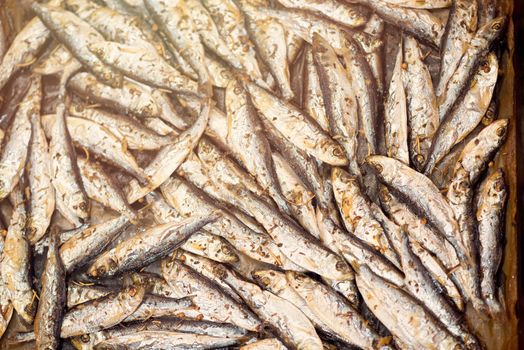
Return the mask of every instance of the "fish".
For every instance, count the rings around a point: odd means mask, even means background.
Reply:
[[[282,97],[287,100],[291,100],[295,96],[291,88],[289,65],[287,58],[287,47],[285,29],[278,21],[271,17],[260,14],[257,10],[257,6],[268,6],[267,0],[243,0],[238,2],[241,9],[245,14],[246,24],[249,33],[259,54],[275,79]]]
[[[358,109],[358,118],[359,128],[358,143],[359,149],[357,162],[362,163],[367,155],[372,154],[377,154],[378,150],[378,136],[376,130],[378,126],[378,119],[377,121],[379,96],[377,93],[377,83],[373,74],[367,58],[364,53],[361,46],[355,41],[348,39],[345,42],[347,50],[343,56],[343,60],[354,91]],[[369,184],[370,192],[376,192],[376,186],[374,177],[366,176],[366,180]]]
[[[429,154],[432,142],[440,122],[436,97],[434,91],[430,73],[422,58],[421,48],[415,38],[406,35],[403,39],[404,60],[403,64],[407,67],[401,72],[407,99],[407,110],[409,134],[408,145],[411,161],[417,170],[421,170],[429,158]]]
[[[66,271],[60,257],[59,249],[57,239],[58,232],[54,232],[51,237],[44,269],[41,279],[42,285],[36,314],[34,324],[34,330],[37,349],[58,349],[60,345],[60,334],[63,314],[66,301]]]
[[[304,90],[302,101],[303,108],[322,128],[326,132],[330,132],[329,120],[326,114],[325,106],[320,83],[320,78],[315,65],[311,47],[307,46],[304,52],[305,57]]]
[[[239,57],[234,54],[220,33],[218,28],[213,19],[211,14],[201,2],[197,0],[185,0],[186,5],[192,16],[193,23],[196,30],[199,34],[202,42],[205,46],[230,65],[237,69],[242,69],[242,63]]]
[[[351,79],[338,59],[336,53],[326,40],[319,35],[315,34],[313,38],[312,51],[313,55],[313,59],[319,75],[319,79],[331,132],[342,146],[349,161],[349,166],[351,174],[359,177],[361,173],[357,162],[358,132],[358,103],[354,88]]]
[[[323,132],[316,122],[289,103],[280,99],[266,90],[252,83],[247,83],[247,89],[254,105],[260,112],[288,141],[292,143],[298,148],[328,164],[343,166],[347,164],[347,160],[345,156],[342,147],[333,140],[327,133]],[[302,130],[298,134],[297,130]]]
[[[110,177],[99,163],[94,161],[90,161],[85,158],[79,157],[77,161],[82,179],[83,184],[87,194],[90,199],[94,200],[108,208],[112,209],[125,216],[131,221],[135,221],[137,216],[136,211],[128,204],[124,194],[118,186]]]
[[[45,25],[61,43],[65,45],[75,57],[79,61],[89,69],[92,74],[93,74],[104,83],[115,88],[122,86],[123,75],[115,71],[100,61],[88,48],[92,44],[104,40],[103,36],[85,22],[70,12],[57,7],[35,3],[31,6],[35,13]],[[77,39],[82,37],[82,41]]]
[[[306,303],[307,307],[329,327],[336,335],[346,342],[364,348],[374,348],[384,344],[380,336],[371,328],[366,320],[350,305],[339,295],[328,287],[302,274],[291,271],[286,271],[286,278],[289,284]]]
[[[501,119],[484,128],[477,137],[470,141],[464,148],[455,165],[453,174],[447,194],[447,198],[454,211],[460,227],[462,242],[466,248],[466,252],[473,263],[475,261],[476,249],[473,218],[471,215],[474,187],[478,181],[480,175],[487,166],[493,156],[501,145],[506,136],[508,123],[507,119]]]
[[[113,248],[103,253],[94,259],[87,269],[87,273],[91,276],[96,278],[109,277],[117,275],[134,269],[143,267],[154,261],[159,259],[165,256],[182,244],[190,235],[199,230],[207,224],[217,219],[217,217],[207,215],[194,217],[182,221],[153,226],[127,239],[120,242]]]
[[[224,238],[217,236],[205,231],[200,231],[190,236],[181,247],[184,250],[197,255],[208,258],[221,263],[233,263],[238,262],[239,258],[235,250]]]
[[[67,128],[72,141],[75,145],[79,146],[87,152],[91,152],[108,162],[124,170],[138,179],[143,183],[147,183],[148,178],[144,170],[138,164],[135,158],[126,148],[125,144],[118,139],[110,130],[95,122],[82,118],[67,116],[66,118]],[[56,123],[59,116],[48,115],[42,117],[42,123],[47,135],[52,135]]]
[[[151,53],[146,49],[139,47],[102,40],[89,44],[89,50],[102,61],[129,77],[145,84],[149,84],[156,87],[180,93],[200,95],[198,91],[198,84],[178,71],[157,55]]]
[[[437,100],[439,107],[439,114],[441,120],[445,118],[468,86],[472,76],[476,71],[483,57],[485,57],[496,40],[502,33],[505,27],[506,17],[497,17],[477,30],[476,34],[473,36],[456,69],[449,79],[447,84],[442,91],[442,94],[437,96]]]
[[[151,93],[142,87],[132,82],[125,80],[120,88],[114,88],[106,85],[98,81],[95,76],[87,72],[80,72],[72,76],[68,83],[68,88],[88,101],[100,104],[123,114],[131,114],[140,118],[152,118],[161,116],[160,108]]]
[[[386,151],[388,157],[396,159],[409,166],[410,161],[408,143],[409,135],[408,130],[407,97],[403,79],[404,71],[402,67],[404,60],[403,44],[400,42],[391,79],[384,107],[385,143]]]
[[[246,28],[245,18],[240,9],[233,0],[203,0],[202,3],[207,10],[216,26],[219,34],[229,49],[237,58],[240,62],[245,73],[256,81],[264,85],[261,71],[256,56],[254,44],[251,41]]]
[[[236,290],[244,301],[261,319],[272,327],[286,345],[293,348],[322,349],[322,344],[315,330],[313,325],[303,313],[294,305],[290,302],[267,291],[263,290],[255,284],[243,280],[231,271],[222,266],[217,273],[221,274],[223,280]]]
[[[40,80],[36,77],[31,79],[30,85],[27,91],[10,123],[6,132],[7,137],[4,138],[0,152],[0,199],[6,198],[13,190],[18,183],[22,175],[28,155],[28,150],[27,146],[30,141],[32,133],[31,119],[39,114],[40,110],[41,96],[41,87]]]
[[[441,41],[445,31],[445,25],[441,19],[431,12],[425,9],[406,8],[390,3],[389,0],[356,0],[357,3],[368,6],[379,16],[385,21],[414,36],[418,39],[436,48],[440,48]],[[418,2],[413,0],[413,3]],[[425,1],[423,3],[430,3]]]
[[[154,347],[161,349],[178,348],[186,348],[190,347],[206,349],[209,348],[219,348],[237,345],[238,341],[234,339],[208,336],[209,335],[200,335],[188,333],[164,331],[139,331],[132,334],[117,336],[103,341],[97,344],[93,349],[118,349],[122,346],[131,349],[150,349]]]
[[[287,160],[280,154],[276,152],[273,152],[272,157],[277,173],[277,177],[284,196],[292,212],[292,214],[305,229],[315,237],[319,237],[318,226],[316,220],[315,211],[312,202],[314,195],[307,187],[300,178],[287,163]]]
[[[230,297],[236,301],[242,303],[241,299],[235,291],[235,290],[221,280],[220,277],[215,274],[215,267],[219,265],[216,261],[205,257],[201,257],[190,253],[187,251],[179,251],[174,252],[173,256],[184,264],[203,276],[208,279],[219,287],[224,292]],[[240,261],[239,257],[237,261],[233,262],[234,265]]]
[[[416,299],[403,290],[381,278],[372,272],[368,266],[362,265],[357,273],[356,278],[357,284],[364,300],[382,324],[384,324],[393,335],[409,346],[419,348],[452,349],[461,347],[461,342],[454,337],[443,325],[435,320],[433,315],[426,309],[418,303]]]
[[[43,129],[41,123],[39,113],[35,113],[30,116],[31,126],[31,139],[28,148],[28,155],[26,167],[26,182],[29,188],[29,195],[27,208],[26,236],[33,245],[45,235],[50,224],[52,215],[55,209],[55,195],[50,175],[50,159],[48,143]]]
[[[452,208],[445,197],[440,192],[430,179],[397,160],[383,156],[376,155],[368,157],[367,164],[372,167],[381,181],[396,191],[426,217],[442,235],[444,235],[457,251],[459,257],[464,255],[465,251],[460,239],[460,230]]]
[[[332,168],[331,180],[333,185],[333,189],[338,207],[345,226],[349,232],[372,247],[378,252],[382,254],[397,266],[400,266],[398,257],[390,245],[387,237],[380,223],[375,220],[371,207],[371,202],[362,192],[356,178],[351,176],[346,172],[340,168]]]
[[[67,272],[72,272],[76,269],[86,265],[92,259],[104,251],[106,246],[129,226],[129,220],[124,215],[101,223],[84,228],[62,244],[60,247],[60,257]]]
[[[30,250],[30,244],[24,233],[26,221],[26,214],[21,187],[16,187],[11,196],[13,203],[14,211],[9,223],[2,253],[0,271],[3,281],[8,292],[9,298],[16,312],[21,318],[22,321],[29,325],[33,324],[36,308],[36,304],[32,282]]]
[[[195,304],[200,308],[201,312],[208,314],[221,322],[225,322],[232,323],[242,328],[252,331],[257,331],[261,326],[260,320],[243,304],[236,301],[224,292],[210,280],[197,273],[191,268],[176,259],[169,258],[162,261],[162,274],[169,284],[182,295],[191,295]]]
[[[144,4],[154,20],[159,26],[168,39],[197,73],[200,84],[210,84],[210,77],[204,59],[204,48],[191,16],[189,9],[185,1],[170,1],[166,2],[157,0],[145,0]]]
[[[127,201],[131,204],[142,198],[165,182],[187,157],[197,144],[203,133],[208,123],[210,110],[210,104],[208,103],[203,105],[198,118],[192,126],[177,136],[173,142],[165,146],[157,153],[152,161],[145,167],[144,171],[149,180],[147,186],[140,186],[139,182],[135,180],[130,181],[125,188],[124,191],[127,197]]]
[[[123,320],[123,322],[142,321],[152,318],[177,316],[182,314],[187,310],[195,308],[191,299],[192,298],[174,298],[155,295],[150,294],[146,294],[142,302],[134,312]]]
[[[461,339],[469,349],[480,349],[481,347],[477,339],[471,333],[461,319],[461,315],[455,310],[451,302],[447,298],[443,296],[419,258],[414,253],[410,245],[408,237],[404,233],[400,246],[400,255],[403,271],[406,277],[406,288],[412,295],[423,303],[427,309],[433,313],[445,326],[451,334]]]
[[[10,294],[5,283],[1,274],[1,268],[0,270],[0,337],[2,337],[9,325],[12,317],[14,308],[13,304],[10,300]],[[1,242],[1,247],[3,252],[4,242],[5,240],[3,236],[0,238]]]
[[[136,310],[142,302],[146,289],[137,282],[130,286],[123,288],[117,292],[113,292],[101,298],[97,299],[75,306],[64,315],[60,333],[61,338],[67,338],[91,333],[115,326]]]
[[[279,3],[286,7],[306,10],[327,17],[340,25],[352,28],[360,27],[367,22],[367,12],[349,3],[344,3],[331,0],[323,0],[319,1],[309,0],[305,1],[291,0],[279,0]]]
[[[384,92],[384,67],[382,57],[384,49],[382,48],[386,45],[382,44],[372,53],[367,54],[367,58],[369,59],[369,64],[376,81],[378,90],[378,95],[382,96]],[[371,14],[366,24],[362,30],[381,42],[383,42],[384,33],[385,29],[385,22],[376,14]]]
[[[176,177],[172,177],[161,186],[161,190],[167,202],[184,216],[200,213],[209,213],[218,211],[222,217],[215,222],[207,226],[207,230],[211,233],[223,237],[239,251],[257,260],[280,266],[285,265],[287,261],[274,242],[264,233],[258,233],[250,229],[227,210],[213,203],[209,197],[180,178]]]
[[[250,101],[247,93],[240,82],[232,80],[226,89],[225,103],[227,111],[228,134],[227,139],[228,144],[242,164],[257,180],[264,190],[268,191],[280,209],[285,212],[289,212],[288,206],[281,189],[278,180],[275,167],[271,155],[271,149],[269,143],[262,132],[262,127],[259,121],[253,106]]]
[[[462,56],[467,49],[469,42],[475,34],[478,26],[478,2],[460,0],[453,2],[446,27],[446,31],[443,38],[443,43],[441,51],[441,61],[439,79],[436,89],[437,96],[442,95],[447,84],[451,76],[456,70]]]
[[[425,166],[425,173],[430,174],[438,162],[442,160],[451,150],[455,146],[465,138],[481,121],[488,110],[491,101],[498,75],[498,59],[494,53],[490,53],[485,61],[474,76],[469,88],[466,92],[462,100],[456,104],[454,108],[442,122],[437,131],[431,147],[430,155]]]
[[[436,9],[447,8],[452,6],[452,0],[439,0],[435,1],[417,0],[384,0],[384,2],[388,3],[402,7],[411,8],[432,9]]]
[[[256,220],[262,224],[268,233],[279,246],[281,251],[294,263],[302,268],[316,273],[324,277],[341,280],[352,276],[352,270],[345,261],[323,245],[312,236],[291,220],[273,209],[267,204],[260,200],[253,194],[243,189],[239,189],[239,194],[243,197],[246,204],[249,208],[250,213],[254,216]]]
[[[72,281],[67,284],[67,298],[66,305],[69,309],[77,305],[85,303],[85,302],[103,297],[109,294],[114,291],[114,289],[98,285],[83,285],[76,281]]]
[[[0,55],[0,89],[3,88],[14,74],[22,68],[35,62],[39,53],[51,37],[51,33],[38,17],[33,17],[17,34],[3,55]],[[60,4],[62,0],[51,0],[50,5],[56,6]],[[1,33],[4,34],[3,27]]]
[[[499,314],[504,309],[498,297],[496,283],[497,274],[502,262],[503,253],[502,240],[503,235],[502,231],[507,197],[507,186],[504,179],[505,175],[502,169],[497,169],[487,176],[485,180],[481,183],[475,197],[475,216],[478,223],[479,260],[481,281],[480,280],[481,294],[486,303],[492,315]]]

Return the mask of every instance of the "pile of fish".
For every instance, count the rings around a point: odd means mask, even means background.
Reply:
[[[492,0],[107,0],[51,0],[47,3],[29,2],[31,18],[16,34],[8,17],[0,27],[1,148],[0,157],[0,216],[3,226],[0,268],[0,332],[7,347],[33,342],[32,347],[48,350],[71,346],[80,349],[209,349],[213,348],[268,349],[481,349],[485,347],[463,314],[470,308],[495,319],[505,311],[501,272],[507,190],[504,171],[493,166],[508,130],[508,119],[497,119],[496,90],[506,17]]]

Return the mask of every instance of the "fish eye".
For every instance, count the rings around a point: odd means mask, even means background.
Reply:
[[[332,152],[335,157],[342,157],[344,154],[342,150],[342,149],[337,147],[333,149],[333,152]]]
[[[378,173],[382,173],[383,171],[384,170],[382,165],[378,164],[374,164],[374,166],[376,170]]]
[[[133,297],[134,296],[137,294],[137,289],[134,287],[130,287],[128,293],[129,295]]]
[[[101,266],[96,269],[98,270],[96,270],[99,275],[104,275],[106,272],[106,268],[103,266]]]
[[[335,266],[336,270],[338,271],[342,271],[346,270],[346,266],[348,266],[342,261],[337,261],[336,265]]]
[[[80,340],[85,343],[88,343],[90,340],[90,336],[87,334],[85,334],[81,336]]]
[[[499,137],[504,135],[505,131],[505,128],[503,127],[499,127],[501,128],[498,128],[496,132],[497,136],[499,136]]]
[[[501,24],[498,22],[496,23],[494,23],[491,28],[494,30],[499,30],[501,28]]]
[[[421,164],[425,161],[425,157],[421,154],[417,154],[416,157],[416,161],[420,164]]]

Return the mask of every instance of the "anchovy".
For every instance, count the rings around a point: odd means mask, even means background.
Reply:
[[[461,348],[461,344],[441,323],[436,321],[431,313],[418,303],[416,299],[403,290],[381,278],[372,272],[368,266],[362,265],[359,269],[357,276],[357,284],[368,307],[372,310],[374,314],[388,329],[395,336],[408,346],[416,348],[450,349]]]
[[[411,161],[417,170],[421,170],[428,159],[432,141],[439,124],[439,119],[437,103],[429,70],[423,61],[420,46],[414,38],[406,35],[403,39],[404,63],[407,67],[402,73],[402,76],[407,99],[408,125],[409,129],[409,148]]]
[[[267,291],[263,290],[255,284],[244,281],[231,271],[222,266],[219,271],[224,281],[237,291],[244,301],[263,321],[272,326],[279,336],[281,340],[292,348],[315,349],[322,349],[322,344],[312,324],[304,314],[294,305],[290,302]]]
[[[160,116],[160,110],[158,105],[150,92],[138,85],[128,81],[124,81],[121,88],[112,88],[97,81],[96,77],[86,72],[80,72],[73,76],[68,82],[68,88],[71,88],[73,92],[90,101],[101,104],[124,114],[130,113],[136,116],[144,118],[148,117],[150,118]]]
[[[346,72],[339,60],[333,48],[320,36],[314,33],[312,48],[313,57],[319,76],[321,88],[328,118],[331,132],[335,137],[343,146],[350,165],[350,172],[356,176],[360,176],[360,170],[357,161],[357,151],[359,123],[358,116],[358,104],[351,78]]]
[[[232,81],[226,89],[225,104],[227,110],[228,126],[228,133],[227,140],[229,145],[244,166],[265,190],[268,191],[281,210],[285,212],[289,211],[288,206],[282,194],[271,155],[271,151],[269,143],[262,132],[262,128],[258,120],[253,106],[250,101],[247,93],[240,82],[236,81]]]
[[[437,96],[437,101],[439,105],[439,114],[441,120],[445,118],[468,86],[472,76],[476,71],[483,57],[486,56],[494,42],[502,33],[505,27],[506,17],[498,17],[481,27],[472,38],[456,69],[443,90],[441,95]]]
[[[171,318],[157,318],[151,320],[126,323],[124,325],[125,327],[118,326],[95,333],[72,338],[71,342],[77,349],[90,350],[96,345],[104,340],[110,339],[114,337],[125,335],[135,334],[142,331],[161,331],[178,332],[200,334],[215,337],[221,337],[242,340],[250,335],[247,331],[233,325],[225,323],[218,323],[207,321],[200,321]]]
[[[319,76],[314,61],[311,47],[307,46],[304,51],[305,59],[304,88],[302,103],[304,110],[321,126],[324,131],[329,132],[329,120],[326,114],[325,105],[322,93]]]
[[[108,162],[121,168],[138,179],[142,182],[147,182],[148,178],[144,171],[138,164],[135,158],[126,148],[124,144],[113,134],[106,128],[101,125],[86,119],[68,116],[66,119],[67,127],[73,143],[82,147],[88,152],[90,151],[99,156]],[[42,123],[47,135],[51,135],[56,121],[57,115],[54,121],[52,115],[42,117]]]
[[[114,291],[114,289],[98,285],[82,285],[81,283],[74,281],[68,283],[67,288],[67,300],[66,304],[69,309],[77,305],[96,299],[101,298],[109,294]]]
[[[369,326],[367,321],[351,306],[347,303],[336,293],[324,285],[302,274],[290,271],[286,272],[287,281],[305,302],[310,311],[322,320],[335,334],[346,342],[367,349],[375,348],[379,344],[383,345],[379,335]]]
[[[457,251],[459,255],[465,252],[460,239],[460,230],[452,208],[445,198],[431,180],[423,175],[394,159],[381,156],[372,156],[368,158],[367,163],[373,168],[379,179],[404,197],[431,222],[440,233],[444,235]]]
[[[60,255],[66,271],[71,272],[84,265],[103,251],[105,247],[123,231],[129,224],[128,219],[124,216],[123,216],[85,228],[63,243],[60,248]]]
[[[25,323],[32,325],[36,309],[36,302],[32,286],[30,249],[30,244],[27,240],[24,233],[26,220],[26,214],[21,189],[18,187],[13,190],[11,197],[13,201],[14,210],[9,225],[5,239],[2,255],[2,262],[0,267],[2,278],[9,294],[9,298],[13,306],[17,313]]]
[[[430,0],[432,1],[424,0],[384,0],[384,2],[403,7],[410,8],[432,9],[436,9],[447,8],[452,6],[452,0]]]
[[[377,83],[369,65],[368,60],[359,44],[351,39],[347,39],[345,43],[348,51],[343,55],[343,61],[346,65],[346,69],[351,81],[357,102],[359,130],[358,141],[359,145],[358,152],[358,160],[359,164],[363,162],[365,157],[371,154],[377,154],[378,150],[378,136],[376,130],[378,126],[377,118],[379,96],[377,92]],[[376,186],[374,177],[366,176],[366,181],[371,192],[376,192]]]
[[[341,25],[351,28],[355,28],[364,25],[367,21],[366,12],[352,4],[334,1],[335,0],[308,0],[304,1],[294,0],[279,0],[280,3],[286,7],[307,10],[320,15],[325,16]]]
[[[161,186],[161,190],[168,203],[172,206],[184,216],[197,214],[210,213],[217,211],[222,215],[216,222],[211,224],[206,228],[209,232],[223,237],[239,251],[247,255],[256,260],[279,266],[284,268],[294,266],[280,251],[277,246],[266,233],[258,233],[250,229],[228,211],[213,203],[210,198],[178,177],[172,177]]]
[[[242,69],[242,64],[239,58],[232,51],[220,33],[210,13],[199,0],[185,0],[188,9],[192,16],[193,23],[200,36],[202,43],[208,48],[225,61],[237,69]]]
[[[103,341],[97,344],[94,349],[119,349],[124,345],[126,349],[143,350],[154,348],[161,349],[178,349],[195,348],[200,349],[221,348],[225,348],[236,345],[238,341],[234,339],[187,333],[164,331],[139,331],[132,334],[117,336]]]
[[[504,215],[507,197],[507,190],[502,169],[499,169],[490,174],[481,184],[475,198],[476,207],[475,216],[478,222],[479,246],[479,255],[481,279],[481,294],[488,306],[492,314],[499,314],[503,309],[497,295],[496,283],[497,273],[501,265],[503,253],[502,239],[503,239]]]
[[[375,220],[370,205],[370,201],[362,192],[356,179],[340,168],[332,168],[332,178],[331,178],[336,201],[338,205],[342,219],[348,231],[371,246],[386,257],[397,266],[400,266],[398,258],[388,242],[387,236],[379,223]]]
[[[239,3],[241,10],[245,13],[248,32],[251,36],[255,46],[262,59],[267,65],[271,73],[276,80],[278,87],[283,98],[290,101],[294,95],[291,87],[289,67],[287,56],[287,47],[284,27],[278,21],[271,17],[263,15],[258,12],[258,6],[268,6],[268,0],[241,0]]]
[[[178,93],[193,94],[199,95],[198,90],[198,84],[178,71],[156,54],[152,53],[146,49],[139,47],[105,41],[100,41],[89,44],[89,50],[107,64],[122,72],[124,74],[138,81],[161,88],[170,90]]]
[[[58,349],[60,345],[60,333],[64,308],[66,301],[66,271],[60,257],[57,239],[58,232],[54,232],[51,237],[44,269],[41,279],[42,286],[39,299],[37,312],[35,317],[34,328],[37,349]]]
[[[13,304],[10,300],[10,294],[0,272],[0,337],[2,337],[9,325],[12,317],[14,308]],[[4,246],[4,239],[3,235],[0,239],[1,245],[2,245],[1,250],[3,250]]]
[[[130,204],[142,198],[150,192],[157,188],[168,179],[186,158],[197,144],[203,133],[209,120],[210,104],[207,103],[203,105],[198,118],[192,126],[182,133],[171,143],[163,147],[155,156],[155,157],[144,170],[150,182],[144,187],[139,185],[138,181],[132,180],[126,187],[124,191]]]
[[[207,224],[216,220],[216,216],[208,216],[195,217],[179,222],[173,222],[161,225],[154,226],[127,239],[121,242],[111,249],[98,256],[90,265],[87,271],[89,275],[98,278],[113,276],[138,268],[145,266],[152,262],[165,256],[182,244],[189,236],[200,229]]]
[[[385,144],[388,157],[396,159],[408,165],[410,163],[408,143],[408,127],[407,104],[406,90],[404,87],[403,78],[404,72],[402,66],[404,62],[403,44],[400,42],[399,46],[386,100],[384,107],[385,139]]]
[[[437,96],[443,95],[445,86],[446,87],[451,76],[455,71],[464,53],[467,49],[470,41],[476,32],[478,23],[478,15],[477,11],[478,3],[477,1],[458,0],[453,2],[446,27],[446,31],[444,35],[441,51],[441,64],[438,84],[436,88],[436,92]]]
[[[5,53],[0,56],[0,89],[4,87],[9,80],[18,70],[35,62],[40,51],[52,35],[47,28],[37,16],[27,23],[23,29],[18,33]],[[49,4],[53,6],[58,6],[62,0],[51,0]],[[2,27],[1,33],[4,33]]]
[[[221,278],[215,274],[215,267],[220,265],[212,260],[204,257],[200,257],[187,252],[188,251],[178,251],[173,254],[173,257],[177,259],[187,266],[208,279],[217,285],[224,292],[233,299],[238,302],[242,303],[241,299],[235,291],[231,287],[221,280]],[[239,259],[232,264],[239,263],[240,259]]]
[[[441,41],[445,31],[445,25],[441,19],[428,10],[422,9],[405,8],[394,4],[388,3],[391,0],[357,0],[358,3],[363,4],[369,7],[379,15],[383,19],[390,24],[399,28],[416,37],[426,43],[436,48],[440,47]],[[431,5],[435,2],[431,0]]]
[[[406,288],[413,296],[421,301],[426,307],[430,311],[443,323],[450,333],[464,341],[468,349],[481,349],[480,344],[470,332],[462,321],[460,315],[454,308],[450,301],[442,295],[426,269],[417,255],[415,255],[410,245],[407,235],[404,234],[400,243],[400,254],[402,265],[406,278]]]
[[[447,194],[447,198],[451,205],[455,213],[460,228],[462,241],[466,249],[465,252],[470,258],[471,263],[474,263],[477,249],[475,242],[474,223],[472,215],[472,204],[474,187],[478,181],[480,175],[484,170],[493,156],[502,144],[505,139],[509,120],[503,119],[492,123],[481,131],[478,136],[469,142],[464,148],[455,165],[454,171]]]
[[[66,338],[94,332],[115,326],[135,311],[139,306],[144,298],[145,288],[137,283],[132,284],[134,285],[122,289],[118,292],[111,293],[99,299],[94,300],[75,306],[64,315],[60,334],[62,338]]]
[[[213,20],[220,35],[230,50],[240,61],[246,73],[258,82],[262,82],[262,74],[256,58],[254,46],[250,39],[246,29],[244,16],[233,0],[203,0],[202,3],[207,9]]]
[[[319,237],[318,226],[316,220],[314,207],[312,203],[314,195],[306,186],[299,177],[287,163],[287,160],[281,155],[279,153],[273,152],[272,157],[275,167],[282,192],[291,210],[293,215],[302,226],[310,233],[317,238]]]
[[[296,60],[304,45],[304,41],[301,37],[290,31],[286,28],[285,32],[287,48],[288,65],[289,63],[293,69],[293,64],[296,63]]]
[[[208,279],[197,273],[194,270],[175,259],[167,259],[162,262],[162,273],[167,282],[182,295],[191,295],[195,304],[204,312],[212,316],[217,320],[229,322],[251,331],[256,331],[261,327],[261,323],[253,313],[243,304],[237,302]]]
[[[214,86],[222,88],[226,88],[230,81],[235,80],[235,73],[227,66],[216,58],[210,54],[209,54],[204,57],[205,65],[206,65],[213,82]]]
[[[91,108],[77,104],[72,104],[69,110],[71,116],[87,119],[97,123],[108,129],[112,133],[126,144],[129,149],[138,150],[156,150],[168,144],[173,141],[173,137],[159,135],[152,130],[146,127],[134,119],[120,114],[116,114],[99,109]]]
[[[233,247],[223,238],[209,233],[205,231],[200,231],[190,236],[181,247],[184,250],[197,255],[208,258],[221,263],[233,263],[238,262],[239,258]]]
[[[460,102],[457,103],[453,109],[442,122],[437,132],[433,142],[431,152],[428,161],[425,166],[425,173],[430,174],[433,170],[435,166],[443,157],[449,153],[451,149],[465,138],[481,121],[488,109],[492,98],[498,75],[498,59],[494,53],[490,53],[485,62],[479,69],[472,79],[470,87]]]
[[[150,294],[146,294],[143,299],[142,302],[134,312],[123,320],[123,322],[142,321],[152,318],[163,317],[171,317],[184,314],[184,312],[190,309],[194,309],[195,307],[190,297],[182,298],[174,298],[155,295]]]
[[[378,95],[381,96],[384,92],[384,66],[382,57],[384,53],[384,43],[371,54],[368,54],[367,56],[371,70],[375,78],[377,85],[378,91]],[[379,41],[383,42],[382,38],[383,39],[385,27],[385,22],[376,14],[371,14],[366,24],[363,29],[364,32],[367,33]]]
[[[404,277],[402,272],[390,261],[370,246],[349,233],[341,229],[329,218],[324,215],[321,210],[317,212],[319,225],[321,236],[321,240],[324,244],[334,248],[350,263],[352,267],[367,264],[371,268],[373,272],[399,286],[403,286],[404,282]],[[355,278],[351,275],[349,279]]]
[[[107,66],[88,49],[89,45],[99,42],[104,41],[103,36],[82,20],[70,12],[57,7],[52,7],[48,5],[41,5],[36,3],[31,6],[33,10],[42,21],[51,31],[70,51],[75,57],[103,82],[108,85],[114,87],[121,87],[123,78],[122,74],[115,72]]]
[[[28,150],[27,146],[30,142],[32,131],[32,127],[31,120],[38,117],[40,110],[40,105],[42,96],[41,91],[41,84],[38,78],[34,76],[31,80],[30,85],[15,114],[6,131],[6,137],[4,138],[0,153],[0,199],[6,198],[13,190],[19,181],[22,175],[28,154]]]
[[[316,122],[289,103],[280,99],[262,88],[252,83],[248,83],[247,87],[252,99],[253,104],[261,113],[277,130],[281,132],[288,141],[292,143],[298,148],[319,159],[329,164],[342,166],[347,164],[343,149],[320,128]],[[302,130],[298,134],[297,130]]]
[[[204,61],[204,48],[189,11],[188,7],[184,1],[173,1],[145,0],[144,4],[154,20],[160,27],[169,40],[182,56],[198,74],[200,83],[205,84],[210,82],[209,74]]]

